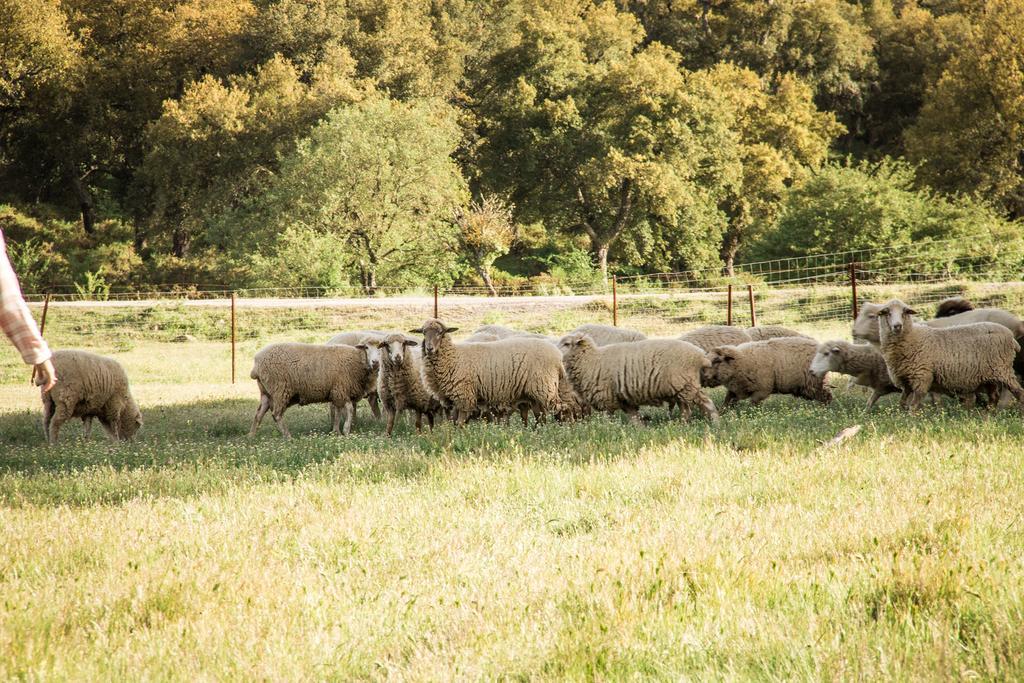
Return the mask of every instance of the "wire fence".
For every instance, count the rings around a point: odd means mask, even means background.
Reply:
[[[435,316],[467,333],[483,324],[494,323],[557,336],[587,321],[631,327],[654,336],[676,335],[689,328],[703,324],[786,325],[822,336],[841,333],[855,315],[857,302],[901,298],[929,317],[932,305],[949,296],[964,295],[978,306],[996,306],[1024,313],[1023,252],[1009,249],[994,255],[964,253],[937,259],[930,250],[902,250],[852,252],[740,265],[731,278],[716,271],[665,273],[613,278],[608,281],[546,282],[498,288],[496,297],[483,287],[454,287],[420,291],[379,289],[371,296],[359,291],[315,288],[203,289],[196,287],[160,292],[112,292],[99,301],[65,290],[27,296],[51,346],[117,352],[144,343],[231,344],[231,373],[226,368],[222,378],[236,377],[242,358],[270,340],[325,341],[340,331],[360,329],[410,329]]]

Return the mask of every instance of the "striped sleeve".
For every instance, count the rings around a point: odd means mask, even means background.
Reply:
[[[6,246],[2,232],[0,232],[0,327],[21,355],[25,363],[33,365],[43,362],[51,357],[51,351],[41,336],[38,328],[23,298],[18,280],[7,255]]]

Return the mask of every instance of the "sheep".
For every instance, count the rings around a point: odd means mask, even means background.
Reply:
[[[869,344],[854,344],[841,340],[833,340],[820,343],[810,366],[810,371],[817,376],[824,378],[827,372],[835,372],[852,376],[852,383],[873,389],[865,409],[869,411],[880,397],[900,391],[892,382],[883,356],[877,348]]]
[[[728,345],[736,345],[752,341],[747,331],[741,328],[724,325],[710,325],[694,329],[680,335],[678,339],[695,345],[706,353],[719,346]]]
[[[976,309],[973,303],[961,296],[954,296],[943,300],[938,304],[934,318],[939,318],[948,317]]]
[[[334,336],[325,343],[329,345],[345,345],[354,347],[360,344],[365,344],[369,350],[369,355],[372,366],[372,370],[375,375],[378,371],[380,362],[377,343],[389,334],[393,333],[380,330],[360,330],[356,331],[343,332]],[[365,398],[375,419],[381,419],[380,402],[376,384],[373,384],[367,392]]]
[[[429,389],[453,410],[456,423],[462,425],[475,410],[518,408],[525,426],[530,408],[538,420],[549,411],[557,413],[560,409],[558,386],[562,360],[556,347],[542,339],[514,338],[485,343],[455,343],[450,337],[458,328],[447,327],[441,320],[427,319],[421,328],[409,331],[423,335],[423,376]]]
[[[379,393],[386,417],[386,434],[391,437],[396,414],[404,410],[413,411],[416,416],[415,426],[418,433],[422,428],[422,417],[426,415],[431,431],[434,426],[434,414],[441,409],[440,403],[427,388],[422,378],[422,359],[416,347],[418,343],[402,334],[389,334],[377,343],[380,360],[378,380]]]
[[[749,342],[735,346],[728,345],[717,347],[707,355],[712,365],[707,372],[713,379],[728,388],[723,408],[735,402],[749,397],[754,405],[758,404],[774,393],[788,394],[828,404],[833,397],[824,382],[824,377],[819,377],[811,372],[810,365],[817,351],[818,344],[815,340],[802,337],[783,337],[756,342]]]
[[[465,339],[460,341],[466,342],[481,343],[485,343],[497,341],[503,338],[491,333],[477,331]]]
[[[283,414],[290,405],[305,405],[315,403],[330,403],[333,434],[340,434],[339,425],[342,409],[346,412],[343,434],[349,435],[355,411],[355,404],[376,382],[376,374],[371,362],[367,345],[324,345],[293,343],[274,343],[264,347],[255,355],[250,377],[258,382],[261,398],[248,436],[254,436],[268,410],[284,438],[292,437],[283,420]]]
[[[86,439],[91,433],[92,418],[97,418],[111,440],[131,440],[143,423],[141,412],[130,391],[127,375],[121,365],[116,360],[81,350],[58,350],[53,353],[52,360],[59,382],[48,392],[41,392],[44,434],[49,445],[57,442],[61,426],[69,419],[77,416],[83,420]],[[41,376],[34,381],[38,387],[44,383]]]
[[[699,406],[711,421],[718,422],[718,415],[714,404],[701,388],[700,376],[702,368],[708,364],[703,352],[693,344],[673,339],[642,340],[599,346],[590,335],[574,331],[559,341],[565,371],[575,390],[592,409],[610,412],[620,409],[626,412],[634,422],[640,422],[638,407],[645,405],[661,405],[665,402],[681,405],[681,417],[689,417],[692,406]]]
[[[935,329],[984,322],[996,323],[1007,328],[1015,339],[1024,338],[1024,322],[1013,314],[999,308],[977,308],[963,312],[920,322],[918,323]],[[878,313],[884,306],[880,304],[866,302],[861,305],[852,330],[853,337],[876,345],[880,344]]]
[[[640,341],[648,338],[642,333],[635,330],[600,324],[583,324],[572,330],[569,334],[579,333],[589,335],[597,346],[602,346],[617,343]]]
[[[991,322],[984,322],[936,329],[914,321],[915,311],[898,299],[893,299],[878,309],[877,314],[881,350],[894,385],[902,390],[901,405],[915,411],[928,391],[937,391],[961,397],[971,402],[978,391],[1008,390],[1024,407],[1024,392],[1013,371],[1013,362],[1021,347],[1007,327]]]
[[[782,326],[774,325],[766,325],[764,326],[746,328],[746,332],[752,341],[763,341],[768,339],[786,337],[809,337],[801,333]]]

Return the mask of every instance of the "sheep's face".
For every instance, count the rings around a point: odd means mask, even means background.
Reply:
[[[136,403],[132,400],[126,408],[122,411],[118,425],[118,435],[121,440],[131,440],[142,425],[143,421],[141,413]]]
[[[893,299],[877,311],[880,337],[885,336],[898,336],[913,326],[913,316],[916,312],[898,299]]]
[[[425,356],[431,356],[436,353],[445,337],[450,334],[458,331],[458,328],[445,326],[444,323],[436,319],[428,319],[420,329],[409,330],[413,333],[424,335],[423,346],[423,352]]]
[[[720,386],[716,370],[713,364],[711,355],[709,352],[705,357],[700,372],[700,379],[702,387],[711,388]]]
[[[704,386],[716,386],[729,383],[737,371],[736,362],[740,355],[734,346],[721,346],[708,353],[711,367],[702,369],[702,385],[705,381],[709,382]]]
[[[584,333],[572,333],[561,338],[557,345],[563,356],[566,357],[579,352],[595,348],[595,344],[592,337]]]
[[[378,343],[378,351],[381,357],[381,362],[390,367],[400,367],[405,363],[406,349],[411,346],[415,346],[419,343],[402,335],[389,335]]]
[[[868,303],[863,303],[860,307],[857,317],[853,325],[852,335],[854,339],[865,341],[876,344],[879,343],[878,313],[884,306],[880,304]]]
[[[839,371],[842,365],[843,355],[843,347],[835,342],[825,342],[818,345],[816,353],[810,364],[809,369],[812,374],[817,377],[822,378],[830,371]]]

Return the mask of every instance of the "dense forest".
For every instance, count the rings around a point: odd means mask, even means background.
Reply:
[[[1024,208],[1024,0],[617,0],[0,0],[0,223],[27,290],[69,286],[100,293],[109,287],[224,286],[360,286],[364,291],[456,283],[495,286],[536,278],[560,282],[601,278],[605,274],[699,269],[726,275],[741,260],[951,240],[958,250],[989,250],[1019,237]]]

